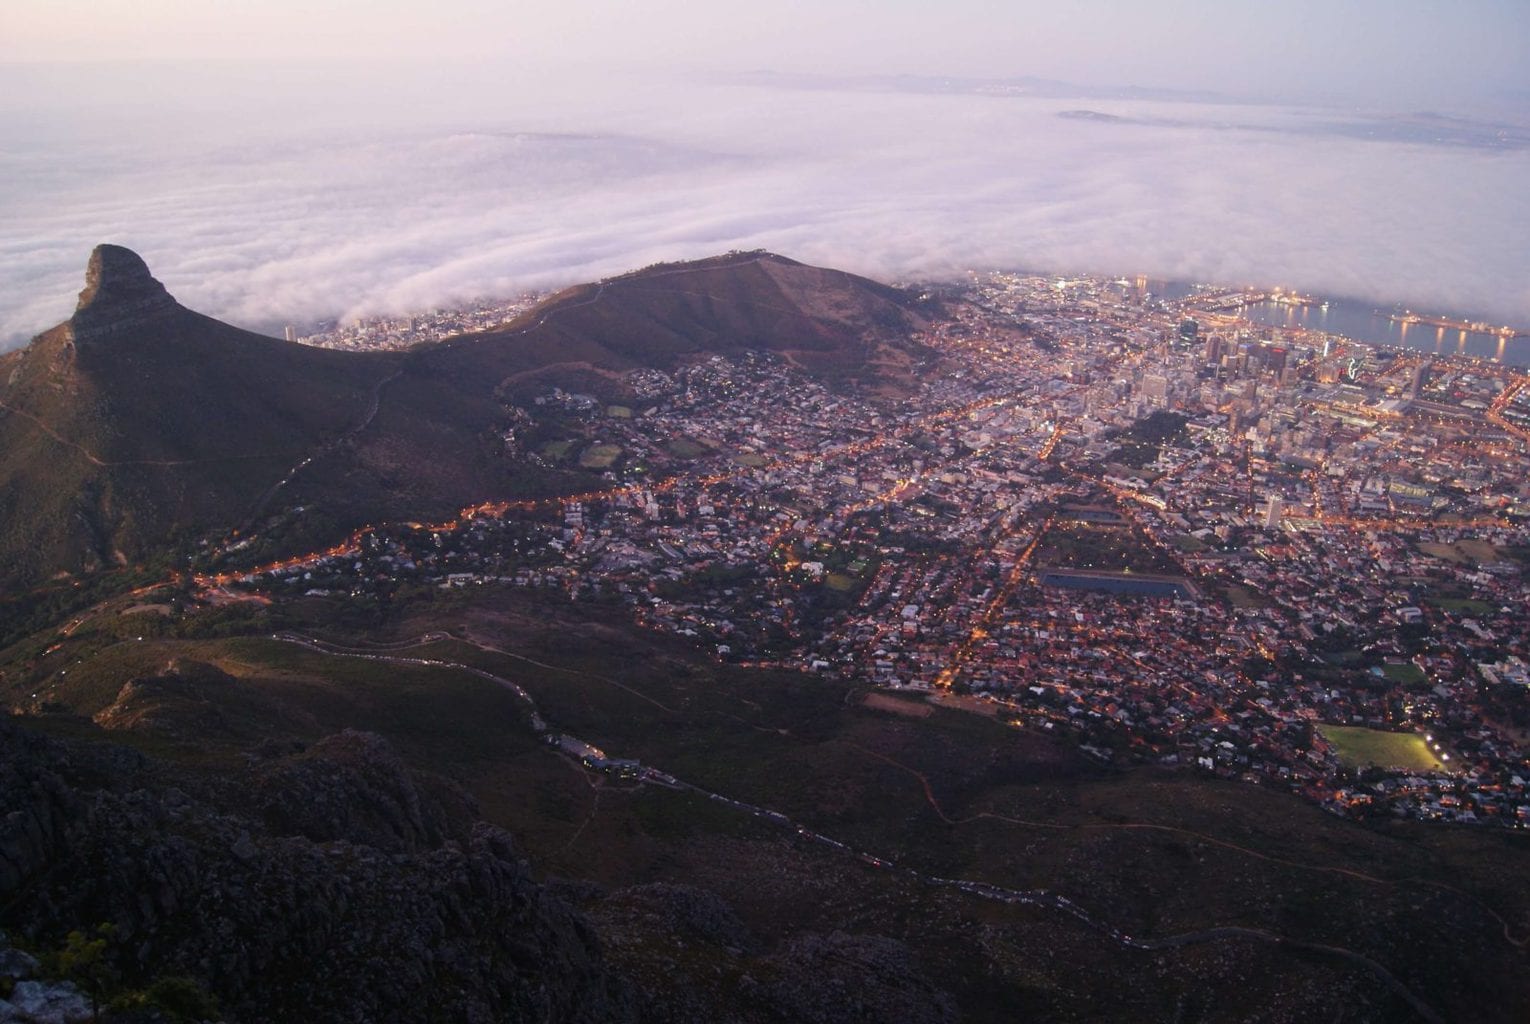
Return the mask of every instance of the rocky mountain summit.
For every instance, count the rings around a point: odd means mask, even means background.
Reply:
[[[145,262],[133,251],[117,245],[101,244],[93,250],[87,264],[86,285],[80,294],[76,311],[67,323],[77,343],[84,342],[145,326],[181,308],[161,283],[152,276]]]
[[[174,538],[201,538],[240,523],[294,464],[334,443],[366,418],[376,386],[395,369],[393,362],[296,346],[219,322],[181,306],[131,250],[102,244],[91,253],[78,307],[71,317],[16,351],[0,355],[0,586],[34,585],[56,576],[163,559]]]

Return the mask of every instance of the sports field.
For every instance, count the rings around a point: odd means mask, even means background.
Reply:
[[[601,470],[610,468],[620,456],[622,451],[620,446],[613,444],[596,444],[587,449],[580,458],[580,465],[585,468]]]
[[[1419,771],[1445,770],[1445,766],[1431,750],[1423,737],[1413,733],[1400,733],[1357,727],[1322,725],[1319,731],[1333,746],[1342,764],[1354,770],[1372,765],[1385,768],[1396,767]]]

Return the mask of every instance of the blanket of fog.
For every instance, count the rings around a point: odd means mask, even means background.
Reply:
[[[90,247],[105,240],[134,247],[183,304],[256,330],[380,312],[402,312],[597,278],[654,262],[757,247],[886,279],[945,278],[969,269],[1020,268],[1282,286],[1530,325],[1530,153],[1522,128],[1497,124],[1208,102],[930,88],[830,87],[761,75],[657,82],[632,78],[430,69],[254,69],[212,77],[189,65],[167,69],[0,68],[0,224],[0,347],[12,347],[70,314]]]

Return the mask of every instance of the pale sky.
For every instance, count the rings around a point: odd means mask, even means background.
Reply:
[[[859,73],[879,72],[988,76],[1030,75],[1090,83],[1213,90],[1274,99],[1354,99],[1448,106],[1459,98],[1530,93],[1530,3],[1525,0],[1098,0],[777,0],[749,5],[673,0],[170,0],[6,0],[0,7],[0,62],[225,59],[491,58],[554,64],[661,63],[680,67]]]
[[[0,0],[0,352],[69,315],[90,248],[103,241],[132,246],[187,306],[259,330],[381,311],[401,312],[589,280],[649,263],[758,247],[887,279],[927,279],[972,268],[1031,268],[1274,286],[1530,325],[1530,59],[1530,0],[1054,0],[771,0],[751,5],[649,0]],[[1033,89],[1016,96],[939,83],[944,79],[1046,78],[1094,88]],[[1229,101],[1112,91],[1124,87],[1214,92]],[[920,75],[935,82],[866,84],[864,75]]]

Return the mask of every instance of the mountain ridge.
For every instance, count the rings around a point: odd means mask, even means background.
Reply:
[[[197,543],[243,529],[275,507],[315,509],[295,531],[292,542],[322,544],[377,516],[439,516],[477,502],[548,493],[574,485],[565,473],[531,473],[490,454],[511,407],[575,366],[613,380],[638,367],[670,368],[699,354],[768,349],[822,373],[855,379],[883,372],[869,364],[880,348],[907,345],[922,316],[904,294],[875,282],[756,251],[652,267],[561,292],[508,327],[405,352],[355,353],[293,344],[230,326],[180,305],[132,250],[105,243],[92,252],[78,306],[72,317],[0,360],[0,583],[33,587],[42,581],[195,552]]]

